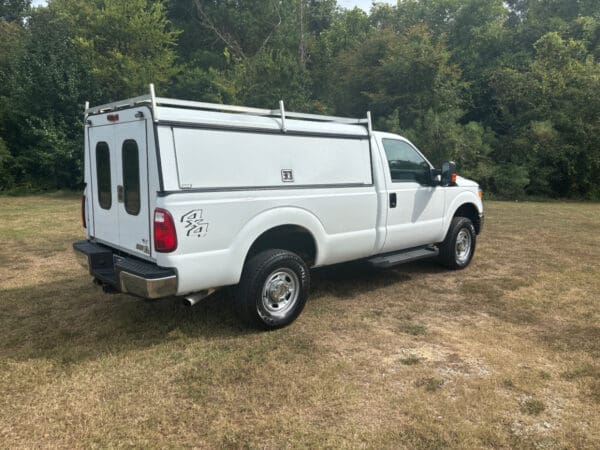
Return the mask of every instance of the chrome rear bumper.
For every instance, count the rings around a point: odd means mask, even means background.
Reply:
[[[120,274],[120,287],[121,292],[152,299],[166,297],[174,295],[177,291],[177,276],[173,275],[161,278],[149,279],[127,272],[121,271]]]
[[[173,269],[163,268],[152,263],[134,258],[117,255],[111,248],[88,241],[80,241],[73,244],[73,248],[77,261],[95,278],[96,282],[115,291],[151,299],[173,296],[177,291],[177,274]]]

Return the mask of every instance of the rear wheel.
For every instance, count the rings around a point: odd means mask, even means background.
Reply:
[[[445,240],[439,247],[440,252],[439,257],[440,262],[447,267],[454,270],[459,270],[468,266],[472,259],[475,250],[476,242],[476,234],[475,229],[470,219],[463,217],[453,217],[451,224]]]
[[[303,309],[307,298],[310,281],[309,269],[304,261],[296,254],[286,250],[273,249],[264,251],[250,258],[245,265],[240,282],[235,290],[234,301],[239,316],[247,323],[266,329],[276,329],[288,325],[296,319]]]

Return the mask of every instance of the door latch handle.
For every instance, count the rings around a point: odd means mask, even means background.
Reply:
[[[124,199],[124,190],[122,185],[118,185],[117,188],[117,198],[119,203],[123,203]]]
[[[390,193],[389,196],[389,200],[390,208],[395,208],[397,205],[397,197],[396,193]]]

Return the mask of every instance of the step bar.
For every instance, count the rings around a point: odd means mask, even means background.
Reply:
[[[436,257],[439,255],[439,250],[437,247],[429,246],[425,246],[407,250],[381,255],[369,259],[366,261],[374,267],[384,269],[396,266],[397,265],[424,259]]]

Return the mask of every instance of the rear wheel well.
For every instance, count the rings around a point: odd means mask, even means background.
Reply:
[[[460,206],[455,213],[453,217],[464,217],[470,219],[474,227],[477,234],[480,234],[481,224],[480,219],[479,212],[477,208],[473,203],[467,203]]]
[[[302,258],[309,267],[315,265],[317,249],[315,240],[310,231],[300,226],[294,225],[283,225],[267,230],[256,239],[250,248],[246,257],[246,262],[255,255],[265,250],[272,249],[283,249],[295,253]]]

